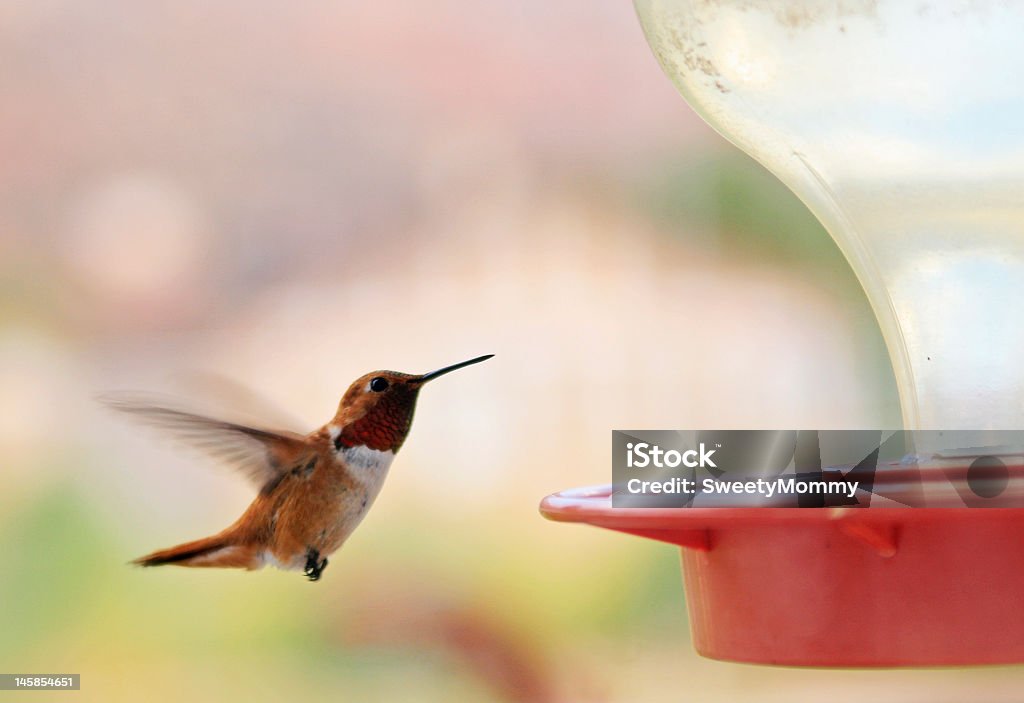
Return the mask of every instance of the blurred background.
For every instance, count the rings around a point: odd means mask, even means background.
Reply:
[[[0,438],[3,482],[0,498],[0,671],[82,674],[83,700],[279,700],[281,696],[401,701],[746,701],[963,700],[984,686],[990,700],[1016,699],[1015,669],[927,672],[802,671],[724,664],[701,659],[691,649],[676,548],[579,526],[547,523],[536,512],[540,498],[559,489],[610,481],[610,431],[615,428],[879,428],[901,423],[891,372],[873,316],[853,275],[829,238],[788,190],[700,123],[660,72],[627,1],[308,3],[97,2],[78,4],[0,0]],[[432,385],[421,399],[414,428],[373,511],[316,585],[296,573],[130,569],[125,562],[142,553],[214,532],[232,522],[253,497],[243,478],[100,409],[93,397],[117,389],[164,391],[207,400],[306,432],[329,418],[348,383],[373,368],[421,372],[487,352],[497,358]],[[266,399],[267,406],[201,374],[228,377]]]

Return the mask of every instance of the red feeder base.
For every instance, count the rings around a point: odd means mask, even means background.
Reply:
[[[612,509],[609,486],[564,491],[544,499],[540,512],[551,520],[586,523],[682,546],[682,566],[694,644],[699,654],[716,659],[778,665],[841,667],[937,666],[1024,663],[1024,509],[966,508],[817,509],[767,508]]]

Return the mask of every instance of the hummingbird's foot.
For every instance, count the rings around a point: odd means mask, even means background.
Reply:
[[[316,581],[320,579],[321,575],[328,563],[327,558],[320,559],[320,555],[319,551],[313,548],[309,548],[307,552],[307,560],[304,569],[304,573],[310,581]]]

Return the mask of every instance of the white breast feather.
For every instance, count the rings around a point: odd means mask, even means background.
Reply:
[[[353,477],[363,488],[366,493],[366,503],[362,510],[363,515],[371,507],[382,486],[394,457],[394,451],[383,451],[371,449],[365,446],[354,446],[340,450],[341,457],[350,470]]]

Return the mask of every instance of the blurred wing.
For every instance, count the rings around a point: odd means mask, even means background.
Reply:
[[[186,372],[181,372],[175,376],[175,380],[181,383],[188,398],[208,399],[219,406],[244,412],[246,416],[251,416],[260,420],[260,424],[268,424],[279,427],[302,427],[304,423],[282,411],[280,407],[246,386],[233,379],[215,372],[194,370]]]
[[[231,465],[245,474],[259,487],[274,482],[309,449],[302,435],[286,431],[260,429],[157,404],[142,397],[117,394],[104,396],[99,400],[112,409],[131,415],[144,423],[168,432],[172,436],[188,443],[215,458]]]

